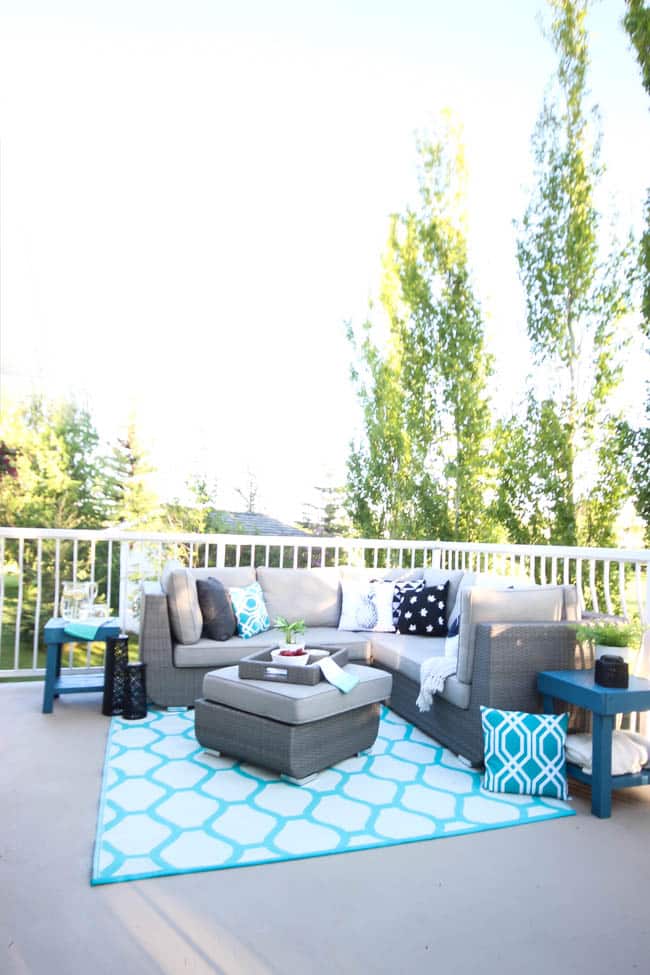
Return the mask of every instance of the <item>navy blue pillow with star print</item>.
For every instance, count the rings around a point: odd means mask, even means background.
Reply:
[[[403,634],[436,637],[447,637],[447,628],[446,613],[449,581],[442,585],[425,587],[415,592],[406,594],[402,602],[397,627],[399,632]]]
[[[393,625],[396,629],[398,626],[400,611],[402,603],[405,597],[424,588],[425,583],[423,578],[418,580],[410,580],[398,582],[394,584],[392,603],[392,619]]]

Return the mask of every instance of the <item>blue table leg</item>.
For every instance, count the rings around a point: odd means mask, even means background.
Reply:
[[[61,644],[47,643],[46,669],[43,702],[42,713],[52,713],[53,709],[53,705],[55,686],[60,670]]]
[[[592,813],[600,818],[607,818],[611,816],[611,795],[612,789],[611,766],[612,738],[614,722],[614,716],[593,714],[592,763]]]
[[[548,694],[542,694],[542,705],[544,714],[553,714],[554,710],[553,697]]]

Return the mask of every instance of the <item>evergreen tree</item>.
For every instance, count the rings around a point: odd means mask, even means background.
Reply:
[[[114,448],[107,473],[108,490],[113,502],[112,516],[114,521],[124,524],[130,528],[157,528],[159,523],[158,507],[159,503],[156,493],[150,486],[149,479],[154,470],[148,458],[147,452],[139,438],[134,419],[130,419],[127,429],[126,436],[118,439],[117,444]]]
[[[73,402],[50,403],[41,397],[35,397],[25,406],[15,410],[5,421],[5,438],[10,448],[15,451],[16,477],[0,479],[0,520],[6,525],[43,526],[58,528],[100,528],[106,525],[110,511],[110,501],[106,489],[106,471],[108,462],[99,445],[99,438],[90,414]]]
[[[306,506],[306,510],[302,520],[297,524],[303,529],[319,536],[329,537],[346,536],[350,534],[350,525],[344,509],[345,497],[345,487],[317,486],[316,490],[319,494],[321,499],[320,504],[311,504]]]

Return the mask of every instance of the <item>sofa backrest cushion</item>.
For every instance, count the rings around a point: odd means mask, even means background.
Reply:
[[[548,622],[565,620],[567,609],[567,596],[564,591],[575,587],[549,586],[511,590],[498,590],[472,587],[461,592],[461,615],[457,675],[458,679],[466,683],[471,683],[473,673],[476,625],[482,622]],[[572,605],[572,599],[568,595],[568,602]]]
[[[223,583],[224,587],[243,586],[255,581],[255,570],[249,567],[237,568],[203,568],[191,569],[174,567],[169,570],[163,571],[162,584],[167,596],[170,624],[173,638],[178,643],[185,645],[197,643],[201,637],[203,618],[200,610],[196,586],[196,578],[207,579],[212,577]]]
[[[423,577],[423,570],[419,568],[412,569],[408,568],[374,568],[347,566],[341,566],[339,569],[342,581],[362,582],[366,582],[374,580],[381,581],[404,581],[421,580]]]
[[[580,621],[582,617],[582,609],[577,587],[576,585],[564,585],[562,588],[564,592],[564,612],[562,618],[568,621]]]
[[[456,597],[454,603],[450,606],[448,623],[452,622],[454,618],[460,618],[462,597],[465,590],[473,587],[494,590],[513,590],[537,588],[535,581],[523,575],[508,576],[485,572],[464,571],[456,590]]]
[[[277,616],[282,616],[291,621],[302,618],[307,626],[337,626],[341,610],[341,597],[340,576],[338,568],[305,569],[257,567],[257,580],[261,586],[272,626]]]

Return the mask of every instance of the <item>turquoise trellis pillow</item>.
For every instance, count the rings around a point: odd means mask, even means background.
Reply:
[[[481,706],[485,772],[482,787],[493,792],[533,795],[564,800],[568,798],[565,750],[569,714],[552,715],[500,710]]]
[[[237,621],[237,629],[238,635],[245,639],[270,629],[270,620],[264,600],[260,583],[255,582],[245,587],[233,587],[229,589],[230,596]]]

